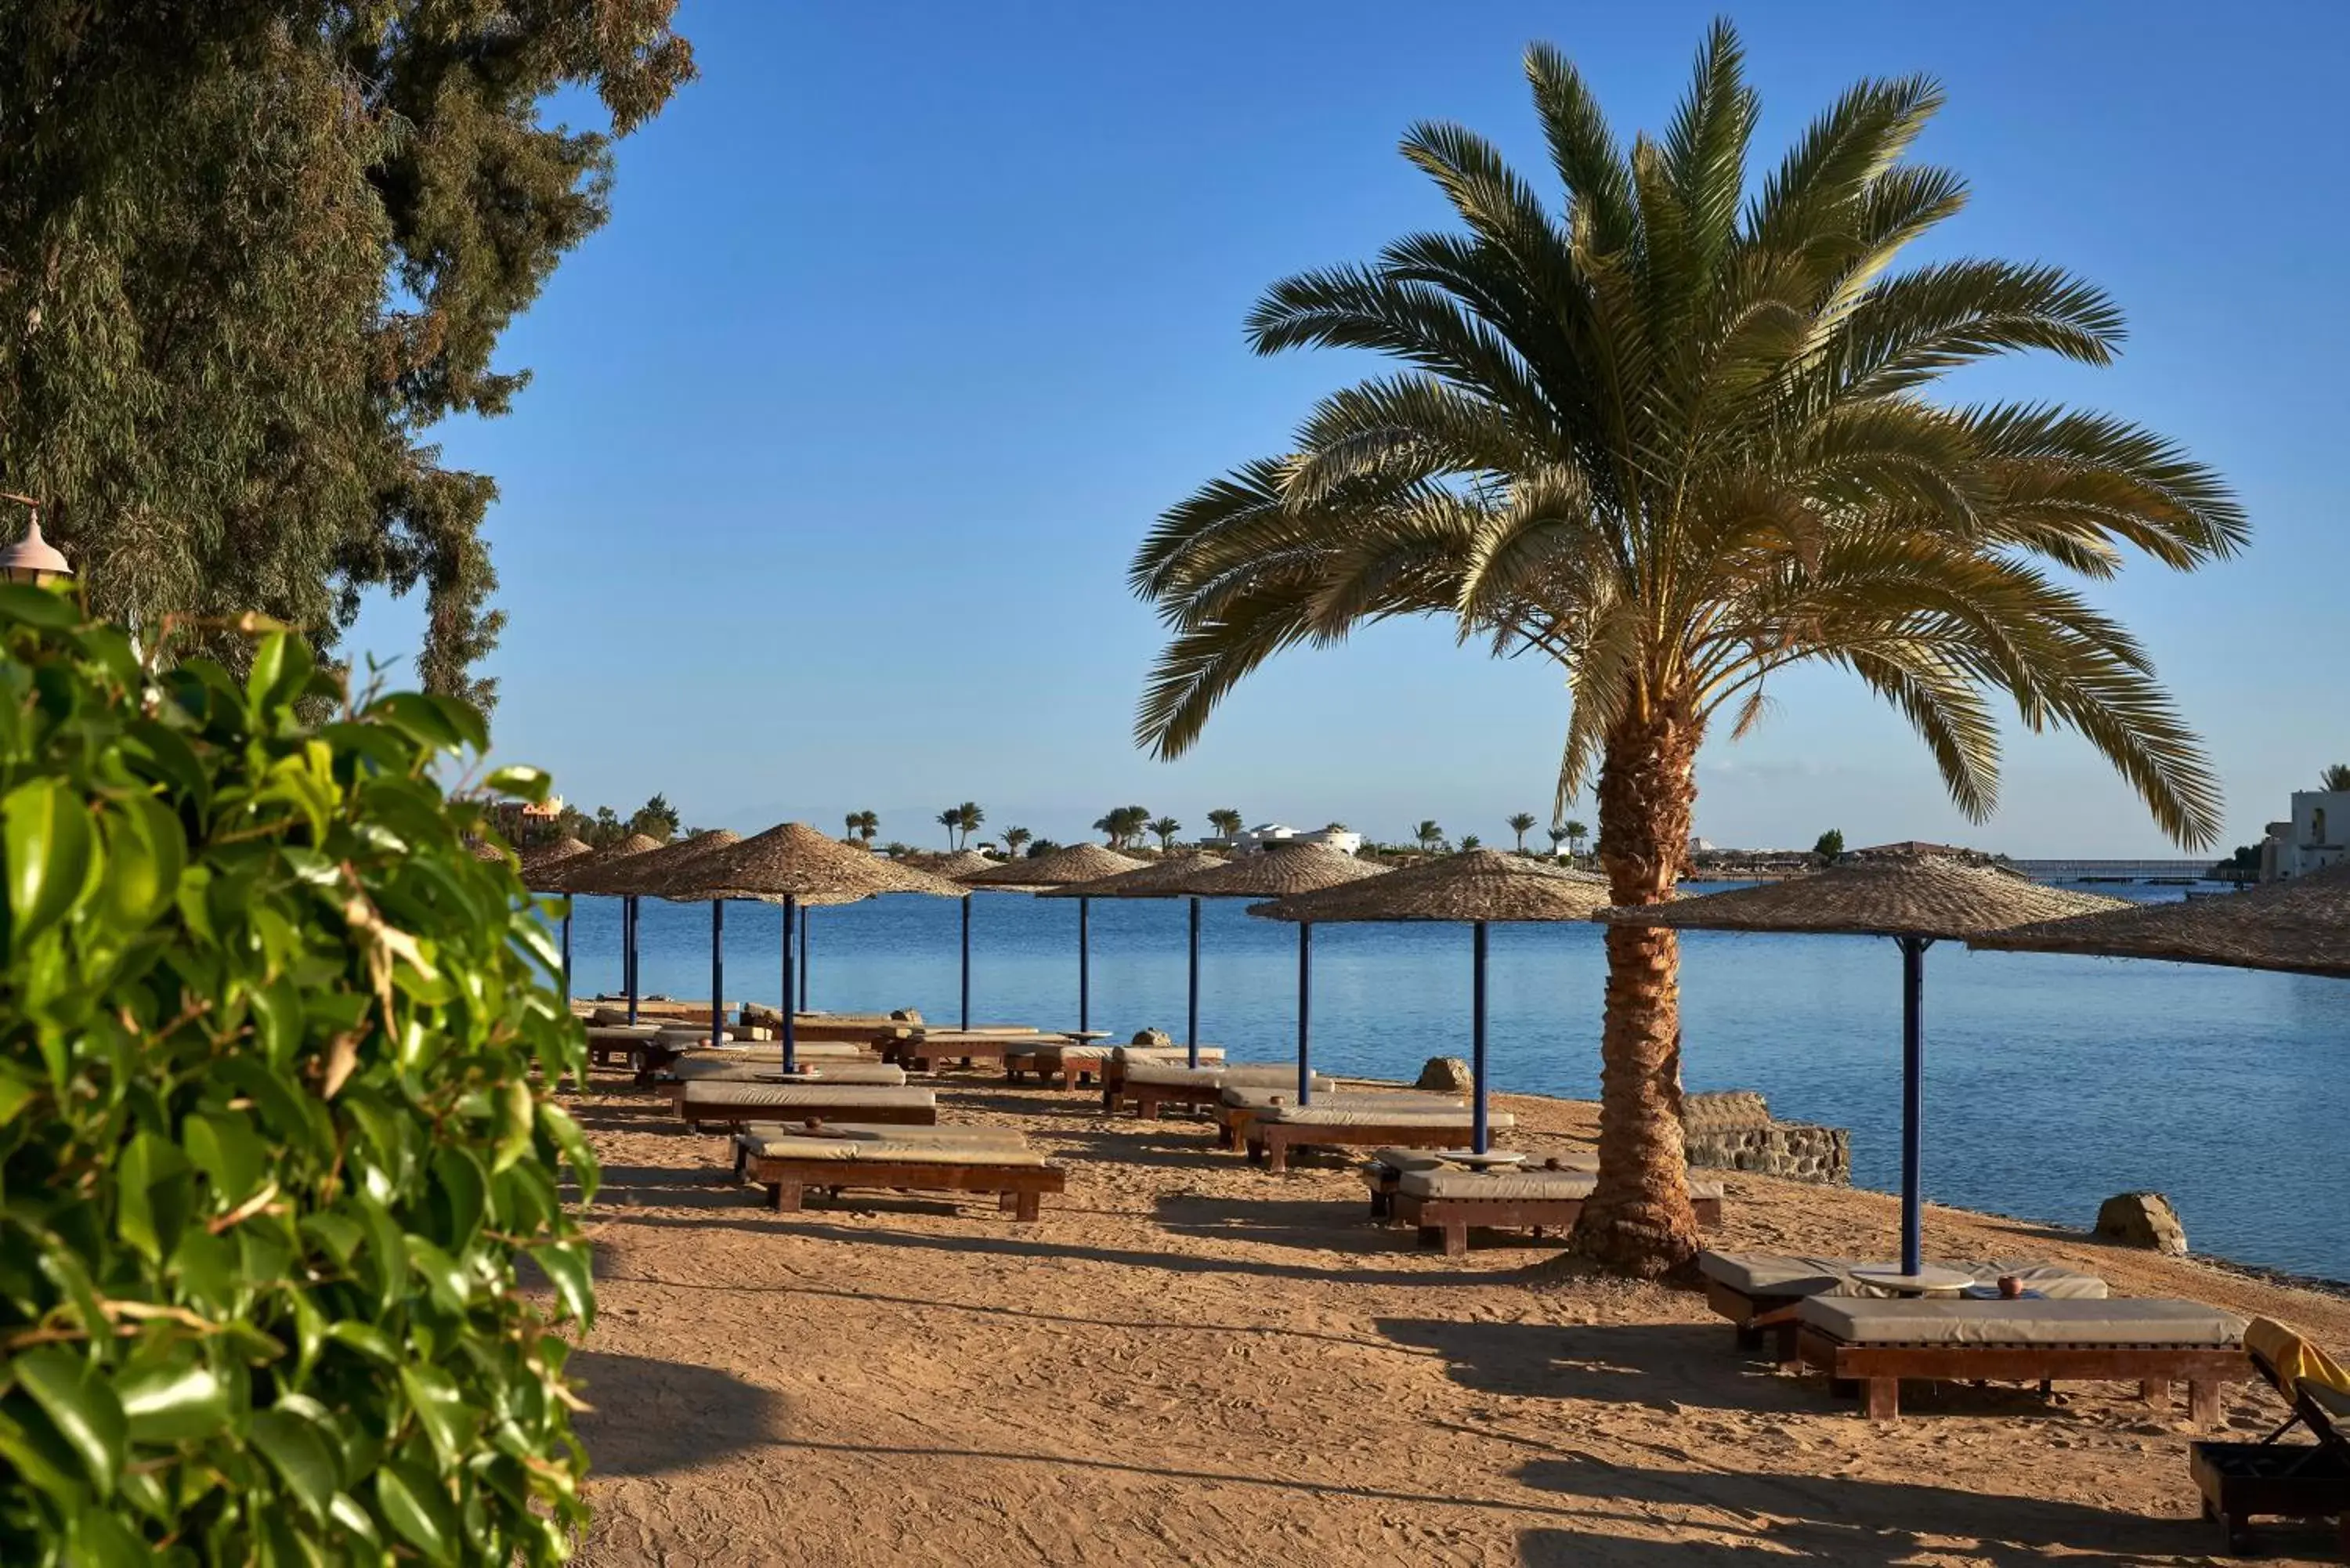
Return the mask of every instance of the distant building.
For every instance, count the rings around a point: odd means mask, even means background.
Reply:
[[[2350,859],[2350,791],[2296,791],[2291,796],[2292,814],[2289,821],[2270,823],[2261,850],[2261,877],[2263,881],[2288,880]]]
[[[1201,847],[1229,854],[1256,853],[1276,846],[1305,844],[1319,845],[1350,856],[1358,852],[1363,842],[1361,835],[1347,829],[1330,827],[1315,830],[1299,830],[1280,823],[1265,823],[1233,835],[1203,839]]]

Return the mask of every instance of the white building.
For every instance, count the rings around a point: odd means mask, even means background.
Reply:
[[[2262,877],[2263,881],[2285,880],[2350,860],[2350,791],[2300,791],[2293,793],[2291,820],[2268,824],[2268,836],[2262,846]]]
[[[1362,835],[1344,828],[1330,827],[1315,830],[1299,830],[1280,823],[1265,823],[1233,835],[1203,840],[1204,847],[1232,854],[1254,853],[1280,845],[1305,844],[1319,845],[1350,856],[1361,849]]]

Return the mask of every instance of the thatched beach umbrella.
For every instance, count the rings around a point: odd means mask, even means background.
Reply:
[[[636,833],[589,855],[574,857],[547,869],[545,875],[546,890],[567,895],[586,891],[581,880],[624,860],[661,848],[662,842],[647,835]],[[635,895],[621,893],[623,982],[629,1024],[638,1022],[637,902]]]
[[[1180,891],[1204,898],[1286,898],[1387,874],[1386,869],[1316,843],[1269,847],[1258,853],[1237,857],[1222,867],[1203,870],[1183,881]],[[1299,981],[1297,1040],[1301,1104],[1310,1102],[1311,920],[1299,922]]]
[[[1973,949],[2149,959],[2350,978],[2350,863],[2229,896],[2129,906],[2117,909],[2022,926],[1970,940]]]
[[[581,878],[583,890],[669,897],[668,890],[681,873],[698,860],[740,841],[740,836],[728,829],[717,829],[673,841],[615,867],[588,874]],[[712,900],[712,1039],[714,1046],[723,1041],[723,903]]]
[[[954,879],[1000,868],[1005,862],[1000,861],[980,851],[967,848],[939,857],[916,867],[931,875]]]
[[[1198,1030],[1201,916],[1200,896],[1190,894],[1185,885],[1197,876],[1229,864],[1223,857],[1195,851],[1170,857],[1090,882],[1050,891],[1043,896],[1100,898],[1160,898],[1189,897],[1189,923],[1186,1040],[1189,1064],[1195,1068],[1200,1064]]]
[[[781,1015],[784,1072],[796,1072],[794,994],[795,929],[801,905],[806,902],[847,902],[882,893],[905,891],[959,898],[963,890],[956,884],[889,863],[801,823],[785,823],[692,863],[665,892],[671,898],[750,898],[780,903],[783,907]]]
[[[1488,1151],[1487,980],[1488,927],[1492,922],[1584,921],[1609,903],[1608,885],[1605,877],[1492,850],[1475,848],[1379,876],[1349,881],[1317,891],[1250,908],[1250,915],[1309,924],[1342,921],[1438,921],[1470,924],[1472,929],[1472,1152],[1482,1155]],[[1311,1076],[1301,1067],[1302,1087]]]
[[[1013,861],[958,878],[967,888],[1005,889],[1035,892],[1095,881],[1117,873],[1138,869],[1148,864],[1088,842]],[[1080,1034],[1089,1030],[1089,898],[1080,895],[1078,928],[1079,990],[1078,1027]],[[968,1025],[968,941],[970,905],[964,904],[964,1023]]]
[[[547,881],[553,867],[593,852],[590,846],[575,837],[567,836],[525,851],[521,857],[522,880],[527,890],[543,893],[556,891]],[[563,999],[567,1008],[570,1000],[572,913],[567,898],[564,904],[560,931],[561,982]]]
[[[1881,936],[1896,940],[1903,953],[1904,1041],[1903,1214],[1902,1273],[1915,1277],[1922,1267],[1923,953],[1938,939],[1969,940],[2020,925],[2126,907],[2117,900],[2051,888],[2009,870],[1944,857],[1889,857],[1839,866],[1814,875],[1664,904],[1605,909],[1594,918],[1605,923],[1700,929]]]

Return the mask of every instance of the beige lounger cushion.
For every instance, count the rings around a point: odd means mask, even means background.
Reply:
[[[1593,1172],[1520,1167],[1482,1171],[1443,1166],[1437,1168],[1408,1171],[1398,1181],[1400,1193],[1428,1199],[1503,1201],[1549,1201],[1579,1200],[1588,1198],[1596,1179]],[[1689,1184],[1691,1199],[1721,1200],[1724,1189],[1717,1182],[1694,1181]]]
[[[925,1127],[873,1123],[839,1122],[825,1119],[817,1137],[861,1141],[911,1141],[1026,1147],[1026,1136],[1019,1127],[987,1124],[959,1124]],[[747,1123],[736,1141],[809,1136],[805,1122],[758,1121]]]
[[[2059,1299],[2031,1301],[1887,1299],[1812,1296],[1795,1305],[1798,1321],[1847,1345],[1916,1345],[2012,1346],[2123,1345],[2231,1347],[2241,1344],[2244,1320],[2198,1303],[2161,1299]]]
[[[1143,1064],[1189,1065],[1190,1051],[1187,1046],[1147,1047],[1120,1045],[1111,1048],[1112,1059],[1130,1066]],[[1198,1048],[1199,1059],[1204,1063],[1223,1063],[1227,1054],[1222,1047],[1204,1044]]]
[[[1033,1046],[1024,1046],[1021,1053],[1046,1064],[1054,1064],[1069,1062],[1099,1062],[1108,1060],[1116,1048],[1105,1044],[1054,1041],[1040,1041]]]
[[[1339,1105],[1368,1104],[1399,1109],[1467,1109],[1464,1098],[1409,1091],[1345,1090],[1333,1093],[1315,1102]],[[1294,1066],[1285,1085],[1261,1085],[1247,1084],[1228,1084],[1220,1097],[1227,1107],[1262,1111],[1277,1104],[1293,1105],[1297,1097]]]
[[[654,1039],[658,1032],[657,1026],[646,1024],[634,1025],[589,1024],[585,1033],[591,1044],[639,1044]]]
[[[761,1082],[779,1076],[780,1062],[736,1062],[705,1056],[672,1063],[666,1075],[675,1081]],[[816,1083],[875,1086],[900,1086],[907,1082],[904,1070],[895,1065],[873,1062],[826,1060],[814,1064]]]
[[[1375,1150],[1369,1158],[1369,1163],[1385,1167],[1390,1173],[1399,1176],[1408,1172],[1458,1168],[1436,1151],[1423,1148],[1389,1147]],[[1597,1163],[1595,1156],[1566,1154],[1533,1158],[1525,1168],[1541,1169],[1546,1160],[1555,1159],[1561,1172],[1591,1174],[1596,1171]]]
[[[691,1120],[698,1106],[726,1106],[731,1114],[747,1106],[787,1109],[795,1107],[853,1109],[863,1107],[935,1106],[935,1092],[926,1087],[900,1086],[827,1085],[820,1080],[814,1084],[764,1084],[728,1082],[689,1082],[679,1085],[677,1097],[680,1112]]]
[[[711,1048],[706,1045],[681,1054],[679,1060],[722,1060],[738,1063],[761,1063],[778,1065],[783,1058],[780,1044],[760,1044]],[[855,1044],[843,1042],[808,1042],[796,1044],[795,1057],[812,1060],[844,1061],[872,1061],[876,1058]]]
[[[1699,1254],[1700,1272],[1746,1296],[1767,1297],[1819,1295],[1895,1298],[1901,1293],[1855,1278],[1852,1272],[1863,1261],[1846,1258],[1794,1256],[1749,1252],[1722,1252],[1709,1250]],[[1936,1266],[1955,1269],[1988,1284],[2007,1274],[2019,1278],[2026,1288],[2055,1299],[2105,1299],[2108,1293],[2105,1280],[2060,1266],[2029,1260],[1968,1261],[1947,1262],[1929,1260]]]
[[[1466,1135],[1472,1127],[1469,1112],[1451,1107],[1395,1109],[1375,1106],[1335,1103],[1318,1099],[1310,1105],[1271,1107],[1254,1114],[1259,1126],[1339,1127],[1389,1127],[1418,1128],[1442,1128],[1457,1127]],[[1488,1116],[1488,1127],[1495,1131],[1514,1127],[1513,1115],[1495,1112]]]
[[[1039,1168],[1050,1163],[1040,1151],[991,1141],[958,1143],[917,1139],[837,1138],[818,1134],[769,1137],[749,1147],[754,1158],[818,1160],[846,1164],[874,1162],[955,1165]]]
[[[1295,1068],[1274,1064],[1203,1065],[1196,1069],[1181,1064],[1137,1063],[1127,1067],[1126,1081],[1129,1085],[1148,1085],[1219,1088],[1235,1085],[1276,1088],[1285,1085],[1294,1092],[1296,1082]],[[1332,1081],[1316,1077],[1315,1090],[1319,1093],[1332,1089]]]

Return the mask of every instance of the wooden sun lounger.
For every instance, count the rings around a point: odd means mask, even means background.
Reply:
[[[1250,1160],[1263,1162],[1273,1174],[1286,1172],[1289,1152],[1295,1148],[1379,1146],[1435,1148],[1463,1147],[1471,1135],[1471,1120],[1465,1110],[1455,1116],[1427,1112],[1413,1115],[1371,1111],[1359,1113],[1368,1118],[1385,1114],[1394,1119],[1337,1122],[1296,1122],[1254,1117],[1244,1134]],[[1490,1115],[1488,1127],[1498,1131],[1514,1127],[1514,1118],[1505,1112]]]
[[[1866,1415],[1875,1421],[1898,1419],[1901,1380],[2036,1382],[2044,1390],[2055,1380],[2135,1381],[2148,1403],[2163,1404],[2174,1381],[2188,1384],[2190,1419],[2199,1426],[2217,1421],[2220,1384],[2255,1376],[2241,1343],[2241,1322],[2195,1303],[2158,1300],[1946,1301],[1811,1297],[1797,1304],[1796,1352],[1801,1365],[1825,1371],[1835,1383],[1862,1385]],[[2051,1337],[2001,1334],[2001,1327],[2036,1323],[2053,1331]],[[1975,1337],[1953,1338],[1950,1330],[1963,1322]],[[1864,1337],[1850,1331],[1855,1319],[1871,1330]]]
[[[1573,1196],[1546,1196],[1530,1190],[1505,1196],[1437,1194],[1423,1196],[1410,1189],[1418,1183],[1406,1180],[1391,1199],[1393,1218],[1399,1224],[1417,1228],[1421,1245],[1440,1243],[1446,1257],[1466,1256],[1470,1230],[1530,1230],[1538,1239],[1546,1229],[1563,1232],[1575,1226],[1586,1200],[1589,1175],[1577,1171],[1533,1168],[1522,1172],[1529,1184],[1541,1185],[1542,1177],[1577,1178],[1586,1192]],[[1723,1191],[1719,1183],[1691,1182],[1690,1202],[1700,1227],[1718,1227],[1722,1219]],[[1437,1174],[1473,1178],[1475,1173],[1461,1171]],[[1493,1173],[1504,1180],[1519,1172],[1504,1171]]]
[[[1030,1035],[985,1031],[957,1031],[930,1030],[890,1042],[883,1047],[883,1058],[915,1072],[935,1072],[941,1063],[957,1062],[969,1068],[983,1062],[1003,1064],[1008,1054],[1033,1042]]]
[[[1761,1349],[1768,1334],[1778,1336],[1777,1360],[1785,1365],[1796,1361],[1794,1306],[1812,1295],[1865,1294],[1883,1296],[1893,1293],[1859,1284],[1853,1272],[1865,1260],[1753,1252],[1706,1251],[1698,1259],[1708,1307],[1731,1323],[1739,1349]],[[2004,1275],[2017,1277],[2028,1291],[2058,1299],[2105,1299],[2109,1293],[2103,1279],[2032,1259],[1936,1262],[1989,1284]]]
[[[1216,1113],[1219,1128],[1218,1147],[1237,1150],[1248,1145],[1256,1120],[1277,1104],[1291,1104],[1296,1099],[1294,1084],[1275,1089],[1253,1085],[1228,1086],[1221,1093]],[[1421,1113],[1431,1111],[1455,1112],[1464,1117],[1470,1114],[1466,1099],[1408,1090],[1323,1090],[1317,1080],[1313,1103],[1354,1108],[1369,1107]],[[1443,1143],[1414,1147],[1450,1147]]]
[[[968,1136],[972,1129],[941,1128],[899,1139],[889,1136],[895,1129],[879,1127],[827,1128],[816,1124],[806,1130],[785,1129],[783,1137],[738,1137],[737,1170],[765,1189],[769,1206],[777,1212],[798,1211],[810,1187],[834,1194],[849,1188],[993,1193],[1017,1221],[1038,1220],[1042,1197],[1064,1192],[1066,1171],[1029,1153],[1023,1139]]]
[[[2303,1380],[2289,1380],[2259,1352],[2248,1349],[2247,1356],[2258,1375],[2282,1394],[2293,1410],[2286,1421],[2258,1442],[2199,1441],[2189,1444],[2189,1470],[2201,1496],[2202,1517],[2220,1525],[2229,1552],[2246,1556],[2256,1550],[2250,1521],[2255,1516],[2338,1519],[2345,1560],[2350,1562],[2350,1397]],[[2306,1425],[2316,1440],[2311,1445],[2280,1441],[2296,1425]]]
[[[827,1095],[820,1080],[802,1086],[809,1092],[787,1097],[766,1092],[784,1085],[720,1080],[696,1080],[673,1086],[672,1102],[676,1114],[696,1131],[712,1124],[736,1128],[753,1122],[784,1122],[813,1117],[866,1123],[930,1126],[936,1123],[935,1096],[926,1088],[842,1085]]]

